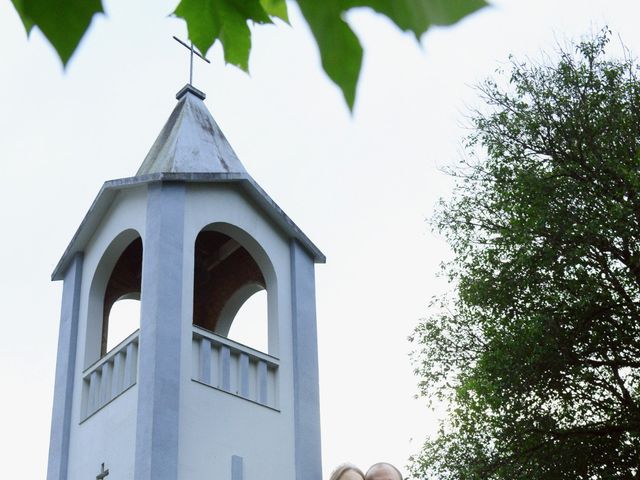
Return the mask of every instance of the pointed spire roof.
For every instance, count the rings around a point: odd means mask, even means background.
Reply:
[[[82,254],[94,235],[96,230],[122,191],[146,185],[168,182],[219,184],[235,184],[290,238],[300,243],[318,264],[327,261],[324,255],[246,171],[203,102],[205,94],[187,84],[176,96],[178,103],[139,169],[135,177],[117,179],[105,182],[52,274],[52,280],[62,280],[71,260],[78,254]]]
[[[135,176],[157,173],[246,173],[245,169],[212,116],[204,104],[205,94],[190,85],[185,85],[176,96],[178,103],[157,138]]]

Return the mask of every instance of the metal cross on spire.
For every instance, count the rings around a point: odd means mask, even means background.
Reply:
[[[193,43],[188,44],[175,36],[173,36],[174,39],[185,47],[190,50],[190,66],[189,81],[189,85],[193,85],[193,64],[194,54],[201,58],[203,60],[210,64],[211,62],[204,56],[194,49]]]

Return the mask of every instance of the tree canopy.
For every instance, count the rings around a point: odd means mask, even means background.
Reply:
[[[386,16],[403,31],[412,32],[418,41],[431,25],[451,25],[486,5],[485,0],[291,0],[297,3],[312,32],[320,51],[323,68],[332,81],[338,85],[349,107],[353,109],[363,53],[361,44],[345,19],[345,13],[354,8],[365,7]],[[216,41],[220,41],[224,51],[225,61],[247,71],[251,44],[251,32],[248,23],[263,24],[272,23],[276,17],[288,23],[288,13],[286,0],[181,0],[173,13],[186,21],[190,40],[205,55]],[[102,0],[11,0],[28,33],[35,27],[39,28],[55,49],[65,65],[70,59],[88,29],[95,14],[103,13]]]
[[[435,301],[431,315],[419,324],[413,337],[418,350],[414,359],[422,393],[432,401],[444,401],[449,410],[437,433],[413,459],[412,468],[416,479],[640,479],[640,78],[633,58],[611,59],[607,54],[610,33],[606,31],[550,56],[542,63],[512,60],[506,79],[485,81],[479,88],[487,106],[472,115],[473,130],[466,144],[466,157],[453,172],[457,178],[453,199],[441,203],[433,225],[449,240],[455,258],[444,267],[454,292]]]

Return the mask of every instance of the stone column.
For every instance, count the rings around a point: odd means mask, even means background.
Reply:
[[[168,182],[149,184],[145,235],[143,247],[143,259],[139,353],[137,426],[134,475],[134,480],[177,480],[178,470],[180,386],[180,371],[182,336],[183,250],[185,199],[186,193],[184,183]]]
[[[295,468],[297,480],[322,480],[320,424],[318,358],[315,293],[314,261],[297,241],[293,239],[291,243],[292,315],[294,392],[295,450]]]
[[[64,279],[57,355],[50,441],[47,476],[47,480],[66,480],[67,476],[69,453],[69,444],[77,346],[79,315],[83,258],[81,253],[77,253],[69,265],[64,275]]]

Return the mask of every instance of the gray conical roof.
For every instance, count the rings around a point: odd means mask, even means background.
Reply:
[[[170,116],[139,169],[136,176],[155,173],[246,173],[245,169],[206,107],[203,102],[205,95],[190,85],[186,85],[177,95],[178,103]]]
[[[135,177],[117,179],[105,182],[52,274],[52,280],[62,280],[72,260],[83,253],[94,237],[97,230],[121,192],[141,186],[174,182],[206,184],[232,184],[238,187],[243,194],[248,196],[284,234],[300,243],[309,253],[316,263],[325,263],[326,257],[280,208],[246,171],[204,104],[205,94],[188,84],[176,96],[178,103],[138,171]]]

